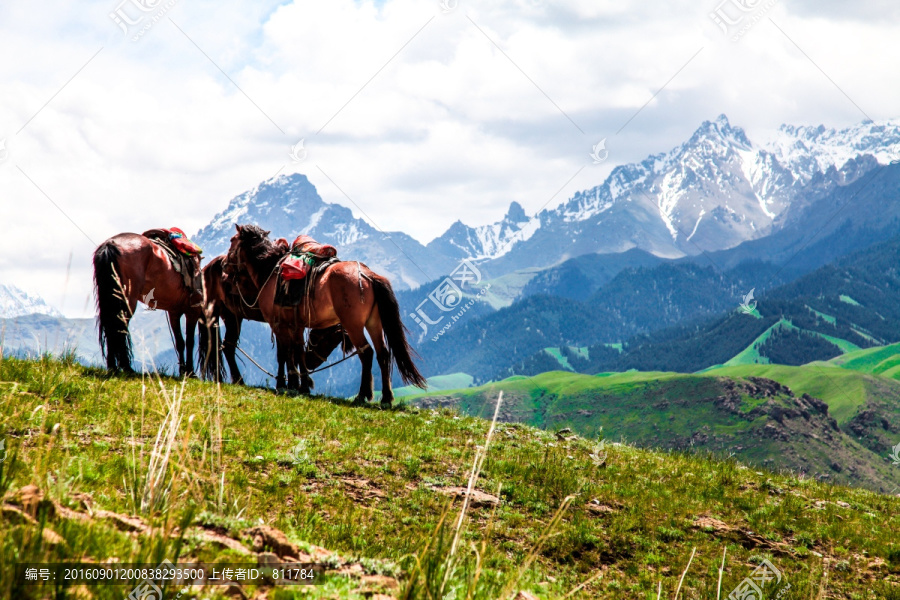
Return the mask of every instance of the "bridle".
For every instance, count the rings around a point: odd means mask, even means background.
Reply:
[[[249,309],[257,308],[263,290],[277,270],[277,266],[272,270],[262,286],[260,286],[253,304],[247,302],[242,293],[240,282],[235,282],[235,287],[242,302]],[[228,268],[233,264],[235,269],[231,275],[235,276],[239,276],[243,264],[242,257],[243,250],[236,252],[237,256],[237,260],[232,262],[230,259],[232,254],[232,249],[230,247],[223,262],[223,272],[226,273],[232,269]],[[247,275],[251,277],[249,270],[247,270]],[[238,239],[238,246],[240,246],[241,241]]]

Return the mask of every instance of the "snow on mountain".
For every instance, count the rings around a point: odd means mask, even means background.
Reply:
[[[254,223],[272,231],[274,236],[292,238],[302,234],[310,235],[322,242],[340,246],[351,244],[372,235],[381,235],[364,220],[354,218],[350,210],[340,205],[325,203],[304,174],[282,175],[263,182],[256,187],[232,199],[225,210],[215,216],[209,224],[198,232],[192,239],[204,249],[205,256],[211,257],[225,252],[235,231],[235,224]]]
[[[440,277],[453,267],[451,259],[428,250],[412,237],[402,232],[381,232],[364,220],[354,217],[350,209],[338,204],[324,202],[311,182],[304,174],[279,175],[263,182],[256,187],[233,198],[225,209],[216,216],[192,238],[204,251],[204,256],[208,259],[227,251],[237,224],[256,224],[271,231],[271,238],[284,237],[290,241],[300,234],[310,235],[320,242],[334,245],[339,250],[339,257],[345,260],[359,260],[378,272],[389,277],[397,289],[412,288]]]
[[[763,145],[767,149],[776,157],[781,164],[790,169],[798,180],[804,183],[809,181],[817,172],[824,172],[832,166],[839,170],[850,160],[866,154],[872,155],[882,165],[900,159],[900,121],[890,120],[881,122],[867,121],[839,130],[823,127],[782,125],[777,134]]]
[[[512,202],[504,218],[496,223],[477,227],[470,227],[457,220],[443,235],[428,244],[429,248],[456,258],[469,258],[479,260],[496,258],[503,255],[515,244],[529,239],[541,225],[538,220],[528,217],[519,202]]]
[[[36,314],[59,317],[63,316],[58,310],[48,305],[44,299],[38,296],[29,294],[14,285],[8,285],[0,284],[0,318],[15,318],[27,315]]]
[[[659,256],[672,257],[730,248],[745,241],[769,235],[783,225],[790,208],[814,177],[848,167],[835,182],[843,185],[859,174],[856,158],[870,153],[882,165],[900,158],[900,122],[866,122],[840,130],[783,125],[775,137],[758,145],[753,143],[741,128],[732,125],[724,114],[715,120],[703,122],[690,139],[667,153],[649,156],[643,162],[617,166],[602,184],[576,193],[567,202],[525,220],[523,212],[511,221],[509,216],[491,225],[471,227],[458,221],[442,236],[429,245],[458,256],[492,260],[496,271],[546,265],[588,252],[620,252],[636,246]],[[561,251],[553,256],[540,252],[540,248],[557,247]]]
[[[302,232],[338,247],[341,258],[364,261],[392,278],[399,289],[411,288],[446,275],[462,257],[478,260],[493,277],[528,267],[544,267],[587,253],[616,253],[638,248],[661,257],[671,258],[730,248],[777,231],[802,212],[811,199],[810,186],[846,185],[869,169],[900,159],[900,121],[866,122],[839,130],[816,127],[783,125],[773,137],[758,145],[722,114],[716,120],[703,122],[688,140],[667,152],[650,156],[641,162],[617,166],[601,184],[578,192],[558,206],[529,217],[518,202],[512,202],[506,215],[498,222],[474,227],[457,220],[445,233],[424,246],[404,232],[383,233],[341,205],[324,202],[304,175],[278,176],[238,196],[194,237],[209,257],[226,251],[236,223],[256,223],[273,231],[273,237],[292,238]]]

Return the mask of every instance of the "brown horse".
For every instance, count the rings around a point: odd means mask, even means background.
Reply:
[[[275,303],[277,281],[276,270],[280,259],[287,253],[285,245],[271,241],[267,232],[254,225],[237,226],[227,257],[227,270],[236,273],[246,273],[259,291],[256,301],[279,343],[279,374],[284,364],[288,365],[288,388],[295,389],[299,383],[295,353],[302,343],[304,328],[321,329],[341,324],[357,350],[362,364],[361,384],[356,400],[360,402],[373,399],[374,393],[372,367],[373,355],[377,356],[382,378],[382,404],[392,404],[391,369],[393,359],[404,382],[424,388],[426,381],[415,366],[400,315],[398,304],[389,281],[358,262],[338,262],[326,268],[313,280],[303,303],[297,307],[284,307]],[[366,340],[366,331],[370,337],[374,350]]]
[[[101,243],[93,254],[94,280],[100,346],[110,372],[133,372],[131,364],[133,356],[131,340],[128,327],[140,299],[151,308],[166,311],[175,341],[181,375],[193,375],[194,328],[202,317],[202,298],[186,286],[180,273],[176,271],[167,253],[147,237],[133,233],[121,233]],[[185,341],[181,331],[180,318],[183,314],[186,318],[187,340],[187,353],[185,356]],[[195,268],[199,268],[199,258],[189,259],[195,261]]]
[[[265,322],[262,311],[255,305],[250,304],[259,296],[259,290],[249,277],[237,274],[227,277],[224,272],[226,259],[224,255],[213,258],[203,269],[209,339],[201,336],[202,367],[207,378],[221,380],[224,376],[223,354],[231,376],[232,383],[244,384],[236,359],[236,352],[243,320]],[[307,348],[295,349],[294,354],[302,359],[298,365],[301,369],[300,393],[308,394],[315,385],[307,373],[321,365],[343,340],[345,349],[349,347],[349,341],[339,324],[326,329],[310,331]],[[224,342],[220,342],[219,323],[220,317],[225,326]],[[285,380],[283,376],[276,378],[276,389],[285,389]]]

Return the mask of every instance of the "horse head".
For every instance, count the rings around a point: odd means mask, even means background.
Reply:
[[[248,277],[256,283],[258,278],[264,279],[273,271],[278,260],[285,252],[282,246],[269,239],[270,232],[256,225],[236,225],[236,232],[230,240],[231,244],[226,254],[225,264],[223,270],[226,278],[233,278],[239,281]]]

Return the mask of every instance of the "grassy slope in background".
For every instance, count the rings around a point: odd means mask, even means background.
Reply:
[[[892,423],[900,422],[900,382],[842,369],[815,366],[745,365],[723,368],[700,375],[648,372],[631,372],[594,376],[558,371],[530,377],[519,376],[471,389],[422,394],[409,400],[427,406],[452,406],[474,415],[484,415],[489,399],[502,389],[509,397],[502,419],[549,429],[570,427],[581,435],[594,436],[600,433],[611,440],[632,442],[642,447],[705,450],[776,469],[786,469],[886,492],[900,487],[900,471],[886,459],[892,446]],[[806,393],[827,403],[828,414],[821,414],[800,397]],[[782,391],[771,385],[775,380],[791,389]],[[757,378],[773,380],[766,384]]]

